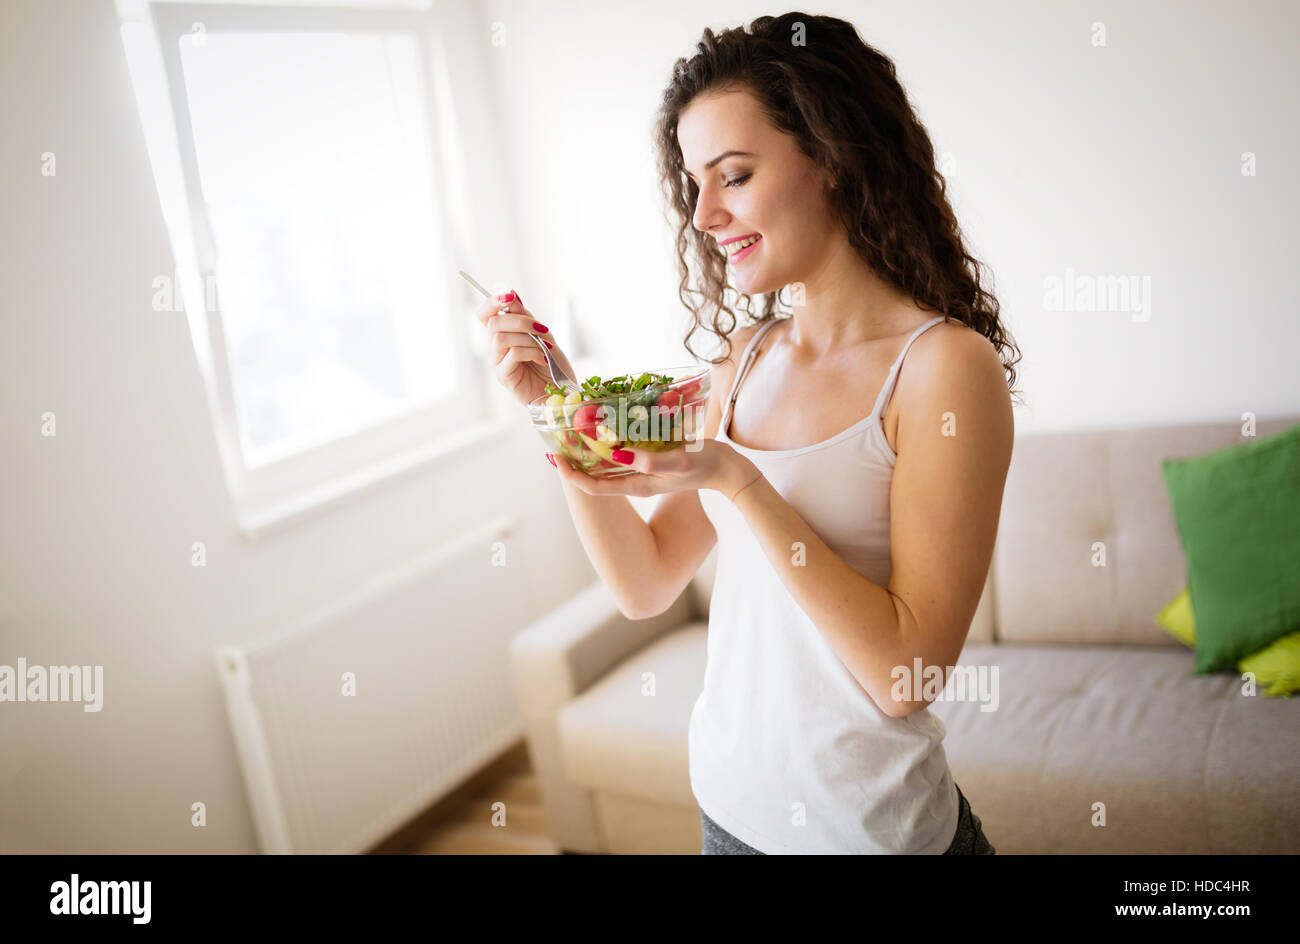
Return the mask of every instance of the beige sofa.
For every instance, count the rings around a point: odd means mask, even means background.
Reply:
[[[999,853],[1300,853],[1300,698],[1246,697],[1235,674],[1195,677],[1193,652],[1168,636],[1152,617],[1186,585],[1186,565],[1159,465],[1163,457],[1188,457],[1244,441],[1238,423],[1021,435],[1014,449],[991,572],[960,663],[998,666],[999,706],[982,712],[978,703],[949,701],[930,705],[948,730],[944,745],[953,774]],[[715,549],[701,572],[667,612],[651,619],[628,621],[600,582],[521,632],[510,646],[527,741],[551,827],[562,849],[578,853],[700,853],[700,820],[688,777],[687,721],[702,684]],[[1259,437],[1300,422],[1296,417],[1258,422]],[[1105,566],[1094,566],[1094,541],[1105,544]],[[1094,809],[1104,809],[1105,826],[1093,825]],[[654,695],[647,694],[646,673],[653,673]]]

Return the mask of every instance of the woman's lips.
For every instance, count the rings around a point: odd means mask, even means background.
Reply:
[[[752,244],[741,250],[733,255],[728,255],[728,262],[734,265],[742,261],[756,249],[761,243],[762,238],[760,235]]]

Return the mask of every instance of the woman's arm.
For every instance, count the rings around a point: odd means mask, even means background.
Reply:
[[[661,497],[647,523],[623,494],[600,494],[606,488],[618,489],[619,480],[594,481],[581,473],[566,474],[567,468],[556,465],[578,536],[597,574],[610,589],[623,614],[630,619],[643,619],[663,613],[679,596],[716,543],[716,535],[695,490],[674,492]],[[716,438],[726,397],[735,375],[737,357],[757,327],[747,326],[733,333],[731,356],[710,372],[710,388],[702,437],[708,441]],[[724,485],[732,495],[737,487],[728,481]]]
[[[893,669],[899,665],[912,674],[916,657],[924,667],[941,666],[946,674],[960,655],[989,571],[1014,436],[1013,415],[1003,367],[993,346],[981,334],[965,331],[934,331],[930,344],[918,337],[907,358],[909,383],[894,393],[899,400],[898,452],[891,489],[891,576],[887,588],[868,580],[837,556],[764,477],[736,493],[734,500],[782,582],[865,691],[886,714],[898,718],[927,707],[928,701],[895,700]]]

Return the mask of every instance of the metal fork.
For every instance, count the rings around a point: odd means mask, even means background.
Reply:
[[[575,378],[570,377],[559,362],[552,358],[550,351],[545,343],[535,334],[528,331],[528,336],[534,340],[542,351],[546,359],[551,377],[556,386],[566,390],[580,387]],[[487,298],[492,298],[491,293],[466,273],[462,270],[457,270],[460,276]]]

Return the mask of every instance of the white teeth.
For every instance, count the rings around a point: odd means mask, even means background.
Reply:
[[[760,237],[756,236],[752,236],[728,245],[727,250],[729,255],[733,255],[757,241]]]

